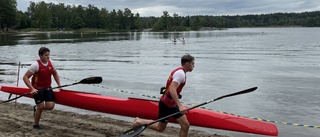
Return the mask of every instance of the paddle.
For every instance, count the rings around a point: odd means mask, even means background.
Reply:
[[[124,132],[119,136],[121,137],[134,137],[138,135],[142,132],[149,126],[162,120],[173,116],[180,113],[181,112],[178,112],[171,114],[167,116],[163,117],[148,124],[141,125],[128,130]],[[219,100],[224,98],[233,96],[247,93],[251,92],[257,89],[257,87],[252,87],[254,88],[251,88],[237,92],[229,94],[219,97],[215,99],[212,99],[208,101],[195,106],[191,107],[185,110],[187,110],[188,111],[192,109],[196,108],[209,103]]]
[[[43,91],[53,89],[65,87],[78,84],[98,84],[102,82],[102,77],[90,77],[88,78],[82,79],[81,81],[74,83],[60,86],[51,88],[43,89],[37,91],[41,91],[39,92]],[[13,100],[15,100],[24,96],[26,96],[32,93],[30,92],[28,92],[14,98],[6,100],[7,101],[2,101],[0,104],[3,103],[9,102]]]

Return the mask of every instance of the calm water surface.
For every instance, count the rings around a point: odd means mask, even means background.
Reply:
[[[138,94],[158,96],[159,88],[165,85],[167,77],[172,70],[180,65],[180,57],[187,52],[196,58],[194,71],[188,74],[187,84],[184,89],[182,101],[193,104],[198,104],[216,97],[256,86],[259,88],[255,92],[230,98],[223,99],[205,106],[216,111],[223,111],[243,116],[259,118],[270,120],[308,125],[319,126],[320,100],[319,85],[320,75],[320,38],[320,28],[242,28],[216,31],[182,32],[158,33],[154,32],[98,34],[60,34],[56,33],[1,35],[0,50],[0,85],[17,85],[18,65],[19,61],[24,66],[20,68],[19,86],[25,86],[21,79],[30,64],[38,58],[37,51],[42,45],[51,49],[51,57],[55,62],[63,84],[69,84],[90,76],[102,76],[104,80],[102,84],[105,88],[88,85],[78,85],[65,88],[70,89],[96,93],[123,98],[131,97],[146,98]],[[289,125],[277,123],[280,137],[319,137],[320,129]],[[242,133],[199,128],[206,131],[238,137],[255,136],[261,135],[250,135]],[[60,106],[56,109],[76,111],[80,113],[92,113],[87,111]],[[169,40],[175,38],[186,38],[185,44],[180,41],[174,44]],[[33,104],[33,100],[23,97],[20,102]],[[9,94],[0,92],[0,99],[5,100]],[[114,89],[124,90],[137,94],[128,94],[116,91]]]

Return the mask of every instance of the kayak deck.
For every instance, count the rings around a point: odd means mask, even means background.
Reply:
[[[84,109],[94,111],[118,115],[124,116],[145,118],[146,119],[158,119],[158,101],[142,99],[132,98],[125,99],[112,97],[108,96],[104,96],[97,94],[61,89],[60,92],[54,92],[56,100],[56,103],[63,105]],[[208,110],[198,108],[189,111],[186,115],[191,125],[196,126],[211,128],[234,131],[248,133],[267,135],[274,136],[278,136],[278,129],[274,124],[233,115],[225,114]],[[30,92],[28,88],[22,87],[6,86],[2,86],[1,91],[19,95]],[[176,123],[176,121],[170,118],[170,122]],[[32,95],[26,96],[32,98]]]

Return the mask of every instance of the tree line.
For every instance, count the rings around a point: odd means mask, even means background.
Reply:
[[[163,15],[160,17],[140,17],[140,13],[132,13],[129,8],[115,10],[115,9],[109,11],[105,8],[100,9],[90,4],[87,6],[77,5],[79,6],[71,5],[66,5],[62,3],[57,4],[53,3],[45,3],[44,1],[38,2],[30,2],[28,9],[24,12],[17,10],[17,4],[16,0],[0,0],[0,23],[2,31],[15,30],[21,30],[29,28],[36,28],[39,30],[77,30],[83,28],[93,28],[102,29],[108,31],[140,31],[143,29],[150,28],[155,31],[174,31],[197,30],[203,27],[220,28],[252,27],[279,27],[290,26],[313,27],[320,27],[320,11],[305,12],[299,13],[274,13],[268,14],[236,15],[211,16],[209,15],[185,16],[180,16],[174,12],[171,16],[167,11],[163,11]]]

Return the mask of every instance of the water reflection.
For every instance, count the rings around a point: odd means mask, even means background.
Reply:
[[[22,44],[38,44],[59,43],[69,43],[84,42],[105,41],[112,41],[131,40],[140,40],[141,38],[141,34],[143,34],[139,32],[135,32],[113,33],[97,33],[99,32],[93,33],[71,33],[65,32],[67,33],[53,32],[48,32],[46,33],[26,33],[8,34],[4,34],[0,35],[0,37],[1,41],[0,46],[4,46]]]
[[[34,33],[28,32],[24,33],[20,33],[4,34],[0,35],[1,42],[0,46],[10,45],[25,44],[33,44],[31,45],[37,44],[60,43],[72,43],[83,42],[110,41],[114,41],[131,40],[138,41],[142,39],[159,39],[168,40],[176,38],[178,42],[169,42],[175,45],[179,43],[185,44],[187,40],[183,38],[190,38],[195,37],[193,38],[218,37],[235,37],[233,36],[239,37],[254,36],[261,35],[267,33],[255,32],[230,32],[226,30],[222,30],[220,31],[208,31],[197,31],[175,32],[128,32],[106,33],[95,32],[91,33],[87,33],[57,32],[48,32]]]
[[[17,45],[18,43],[19,38],[17,37],[12,36],[12,34],[0,34],[0,46],[9,45]]]

